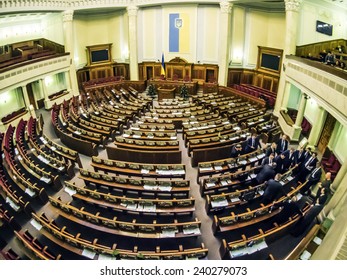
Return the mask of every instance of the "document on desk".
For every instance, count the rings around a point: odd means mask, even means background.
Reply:
[[[160,186],[157,188],[161,191],[163,191],[170,192],[172,189],[172,187],[166,186]]]
[[[176,231],[174,230],[162,230],[161,234],[160,232],[160,237],[175,237]]]
[[[211,183],[206,183],[206,188],[210,188],[215,187],[215,183],[213,182],[209,182]]]
[[[211,207],[214,208],[223,207],[228,206],[228,202],[225,198],[224,200],[212,201],[211,202]]]
[[[82,255],[90,259],[94,259],[94,258],[96,254],[94,251],[88,249],[84,249],[82,252]]]
[[[65,186],[64,191],[70,195],[71,196],[72,196],[78,192],[74,191],[76,190],[66,187]]]
[[[183,234],[188,235],[192,234],[196,235],[201,234],[200,229],[197,227],[191,227],[187,228],[184,228],[183,230]]]
[[[230,258],[234,258],[246,255],[248,254],[248,248],[246,247],[242,247],[240,248],[239,248],[235,250],[231,250],[230,253]]]
[[[313,239],[313,242],[317,244],[318,245],[320,245],[322,241],[322,239],[317,236]]]
[[[30,224],[34,227],[39,231],[41,230],[42,226],[40,223],[33,219],[30,221]]]
[[[309,260],[311,256],[311,253],[306,250],[301,254],[301,255],[299,259],[302,260]]]
[[[199,172],[208,171],[213,171],[213,167],[202,167],[198,169],[201,171]]]
[[[141,173],[144,174],[148,174],[149,172],[149,170],[147,169],[141,169]]]
[[[99,254],[98,259],[99,260],[116,260],[116,258],[111,255],[105,254]]]
[[[258,158],[256,157],[251,157],[253,158],[249,158],[249,160],[250,162],[254,162],[258,160]]]
[[[34,197],[35,196],[35,192],[28,188],[25,189],[25,193],[27,193],[30,197]]]
[[[252,246],[248,247],[248,254],[252,254],[253,253],[264,249],[268,247],[268,246],[264,239],[262,242],[257,243]]]

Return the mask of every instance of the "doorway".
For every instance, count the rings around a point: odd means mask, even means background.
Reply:
[[[331,115],[328,112],[327,115],[322,131],[318,144],[318,151],[323,154],[329,142],[334,129],[336,123],[336,119]]]

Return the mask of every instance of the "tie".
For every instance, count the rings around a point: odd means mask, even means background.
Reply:
[[[252,140],[252,147],[255,147],[255,141],[253,137]]]
[[[285,147],[285,142],[286,141],[282,140],[282,151],[284,151]]]
[[[306,167],[309,166],[310,162],[312,161],[312,157],[310,157],[310,158],[305,165]]]
[[[313,171],[312,176],[314,178],[316,173],[319,169],[320,168],[317,168]]]

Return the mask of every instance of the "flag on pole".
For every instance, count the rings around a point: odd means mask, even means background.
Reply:
[[[164,58],[164,54],[162,53],[161,68],[161,75],[164,75],[165,77],[165,67]]]

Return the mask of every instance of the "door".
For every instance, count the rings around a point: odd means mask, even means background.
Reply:
[[[146,76],[147,80],[152,79],[153,77],[153,67],[151,66],[147,66],[146,69]]]
[[[328,144],[336,123],[336,119],[331,115],[328,112],[322,131],[318,144],[318,151],[322,153],[323,154]]]
[[[30,104],[33,105],[33,106],[35,110],[38,109],[36,105],[36,103],[35,98],[33,93],[32,84],[30,83],[31,84],[27,84],[26,87],[27,91]],[[28,104],[27,105],[28,107]]]

